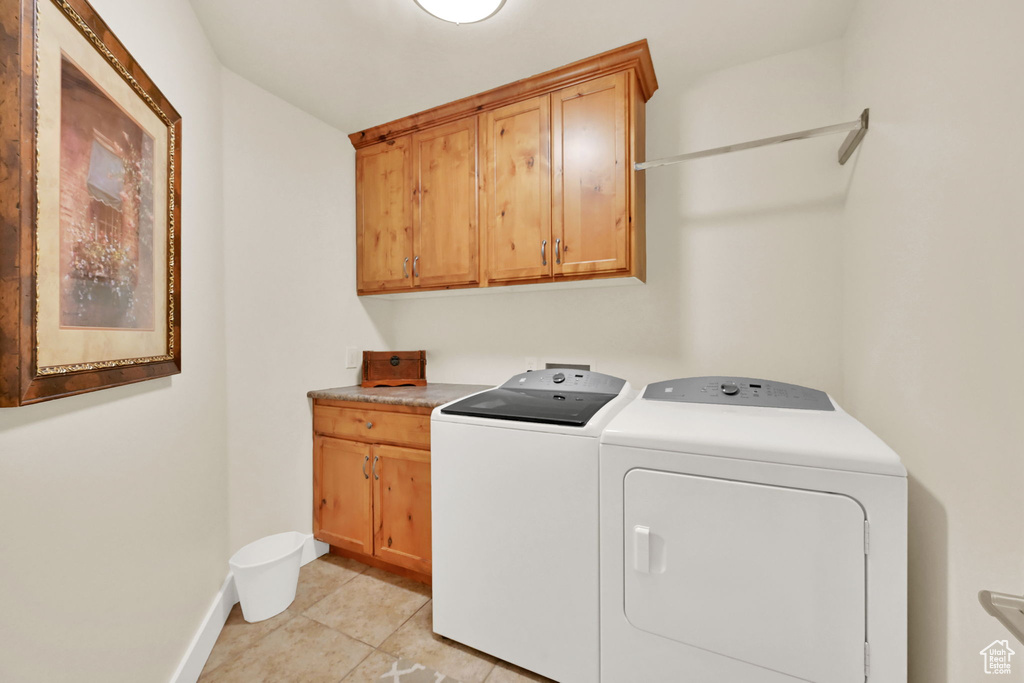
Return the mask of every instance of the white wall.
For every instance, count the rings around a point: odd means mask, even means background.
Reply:
[[[981,610],[975,594],[982,588],[1019,594],[1024,590],[1024,456],[1024,396],[1019,389],[1024,377],[1024,276],[1021,269],[1024,235],[1021,227],[1024,133],[1019,120],[1024,107],[1024,46],[1018,32],[1024,21],[1024,4],[1008,0],[981,3],[861,0],[847,34],[846,77],[848,110],[871,106],[871,128],[854,163],[845,224],[844,371],[847,407],[900,453],[910,473],[909,635],[911,682],[982,680],[981,649],[1009,632]]]
[[[354,151],[345,135],[226,69],[222,74],[224,111],[224,171],[230,515],[230,550],[265,535],[288,530],[311,532],[312,498],[312,444],[309,390],[357,383],[357,370],[345,368],[345,347],[383,348],[387,346],[355,296]],[[376,324],[386,329],[387,319]]]
[[[366,296],[364,304],[376,321],[393,320],[392,348],[427,349],[430,381],[500,382],[524,369],[524,356],[555,362],[588,362],[596,370],[625,377],[636,385],[673,377],[708,374],[755,375],[841,392],[841,210],[848,172],[834,162],[837,141],[825,139],[647,170],[648,283],[644,286],[535,292],[496,291],[486,294],[384,302]],[[665,74],[647,109],[647,153],[654,158],[833,123],[857,116],[842,110],[842,45],[833,42],[709,74],[694,83],[677,82]]]
[[[168,681],[225,576],[227,540],[224,338],[222,285],[220,68],[186,0],[93,0],[93,5],[183,116],[182,193],[183,375],[26,407],[0,410],[0,681]]]

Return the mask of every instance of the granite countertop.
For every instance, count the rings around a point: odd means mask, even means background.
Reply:
[[[482,390],[493,388],[493,385],[430,383],[424,386],[380,387],[367,388],[356,386],[341,387],[309,391],[307,395],[311,398],[345,401],[350,401],[433,408]]]

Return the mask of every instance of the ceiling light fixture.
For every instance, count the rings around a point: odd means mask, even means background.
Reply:
[[[504,4],[506,0],[414,0],[422,9],[432,15],[442,20],[457,24],[474,23],[485,20],[498,12]]]

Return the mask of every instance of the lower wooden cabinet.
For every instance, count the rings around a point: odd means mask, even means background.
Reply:
[[[429,574],[431,569],[431,542],[430,453],[426,451],[376,444],[373,448],[373,517],[374,523],[373,554],[380,559],[413,570]]]
[[[320,436],[314,436],[314,535],[317,539],[354,552],[372,555],[372,488],[369,477],[369,464],[372,445]]]
[[[358,559],[383,568],[401,568],[400,573],[429,582],[431,571],[431,521],[429,429],[429,410],[377,404],[351,404],[317,401],[314,406],[313,519],[314,537]],[[357,414],[359,421],[345,419]]]

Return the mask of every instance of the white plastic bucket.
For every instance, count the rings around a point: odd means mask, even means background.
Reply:
[[[274,616],[284,611],[294,600],[296,591],[302,551],[306,536],[297,532],[285,532],[262,538],[246,545],[235,553],[228,562],[234,577],[243,615],[247,622],[258,622]]]

